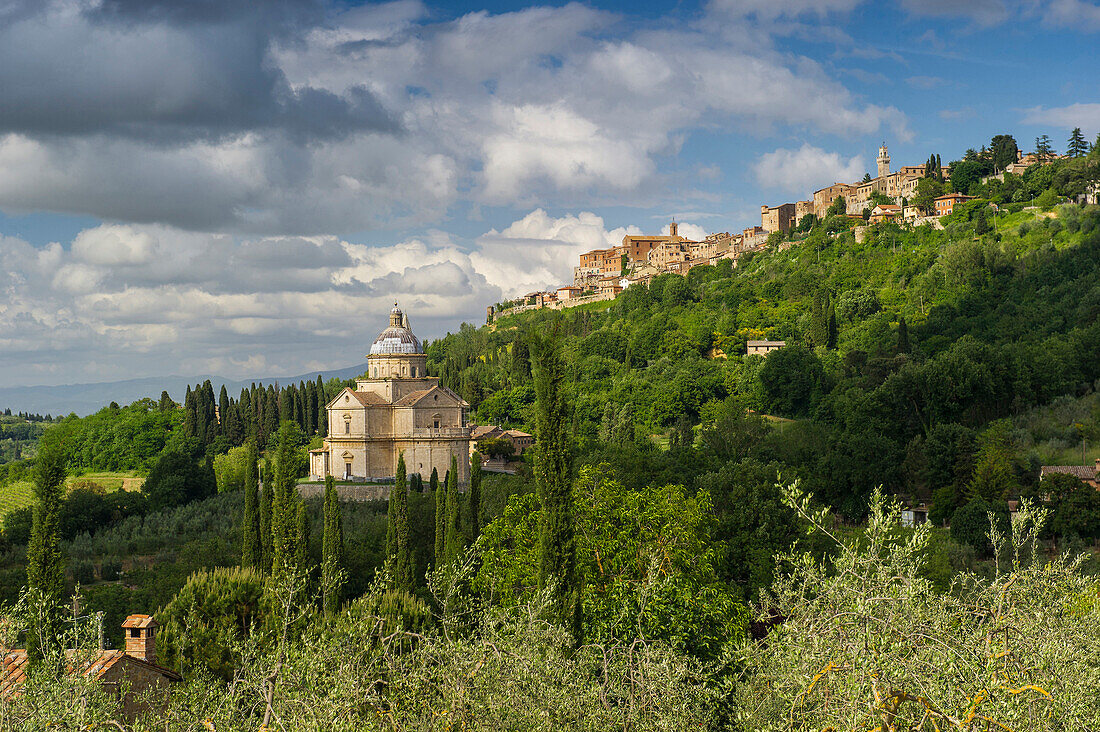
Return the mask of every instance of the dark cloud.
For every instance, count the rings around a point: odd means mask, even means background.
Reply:
[[[259,21],[270,28],[287,27],[295,25],[320,23],[324,16],[324,4],[319,0],[103,0],[100,4],[85,11],[86,18],[101,22],[166,23],[174,25],[209,24],[219,24],[247,19],[251,21]]]
[[[359,85],[342,94],[306,86],[292,87],[269,59],[271,44],[284,33],[300,34],[321,19],[315,3],[196,2],[188,3],[114,0],[82,15],[20,15],[0,28],[0,85],[6,97],[0,108],[0,131],[36,135],[82,136],[104,134],[171,144],[198,139],[217,139],[249,132],[283,133],[298,144],[320,139],[336,139],[361,131],[394,132],[398,126],[394,118],[365,86]]]

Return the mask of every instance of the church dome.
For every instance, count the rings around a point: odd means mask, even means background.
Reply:
[[[408,326],[408,322],[406,317],[395,303],[390,316],[390,324],[375,340],[369,349],[369,355],[412,354],[423,354],[424,352],[421,344]]]

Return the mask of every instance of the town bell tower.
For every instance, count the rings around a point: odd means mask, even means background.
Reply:
[[[890,174],[890,159],[886,143],[884,141],[878,152],[877,165],[877,176],[880,178],[884,178]]]

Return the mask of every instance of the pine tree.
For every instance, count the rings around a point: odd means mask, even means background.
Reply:
[[[335,486],[335,479],[331,474],[325,477],[324,510],[324,529],[322,551],[322,577],[323,607],[326,614],[331,617],[336,614],[340,604],[341,586],[339,579],[343,564],[344,542],[342,528],[342,519],[339,495]]]
[[[1054,154],[1053,148],[1049,136],[1045,134],[1035,139],[1035,154],[1039,163],[1044,163],[1050,160]]]
[[[394,486],[391,491],[387,514],[387,529],[386,552],[393,562],[393,580],[396,588],[411,591],[413,587],[413,571],[410,546],[408,507],[408,491],[406,477],[406,466],[402,453],[398,461]]]
[[[27,548],[26,570],[29,597],[39,608],[27,632],[26,645],[28,661],[35,665],[44,658],[46,645],[56,639],[60,631],[60,610],[64,585],[63,558],[60,543],[60,518],[66,473],[66,456],[60,440],[46,434],[40,442],[33,469],[34,489],[36,503],[33,510],[32,529]]]
[[[908,333],[907,324],[903,316],[899,320],[897,349],[898,353],[909,353],[911,349]]]
[[[458,491],[458,465],[456,456],[452,455],[450,468],[448,472],[445,495],[446,520],[444,546],[444,552],[447,563],[453,562],[461,553],[463,549],[463,539],[459,522],[460,510],[460,495]]]
[[[443,566],[445,562],[445,524],[446,508],[444,491],[440,488],[437,469],[433,467],[430,479],[430,486],[433,496],[435,511],[434,559],[436,568]]]
[[[1069,145],[1067,151],[1067,155],[1074,158],[1083,157],[1089,153],[1088,143],[1083,135],[1080,126],[1073,129],[1071,136],[1068,141]]]
[[[272,517],[274,498],[274,489],[273,485],[274,475],[269,461],[265,459],[263,471],[263,482],[260,497],[259,515],[260,535],[260,541],[262,557],[262,570],[269,573],[272,567],[273,551]]]
[[[555,621],[573,631],[575,639],[580,639],[580,579],[576,570],[576,549],[572,491],[572,454],[569,429],[568,401],[565,392],[565,364],[558,349],[556,327],[549,335],[538,334],[533,337],[532,348],[535,395],[536,461],[534,469],[537,493],[541,507],[539,525],[539,589],[553,588],[551,611]]]
[[[471,457],[471,465],[469,499],[470,528],[471,540],[476,542],[480,534],[480,514],[482,473],[481,454],[475,451]]]
[[[244,513],[242,529],[242,567],[260,569],[262,565],[263,555],[260,530],[260,516],[258,496],[259,483],[258,478],[258,456],[255,443],[249,442],[247,446],[244,482]]]

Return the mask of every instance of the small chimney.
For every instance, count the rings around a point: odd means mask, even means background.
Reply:
[[[147,615],[130,615],[122,625],[125,636],[125,650],[126,654],[147,662],[156,663],[155,642],[155,632],[157,625],[154,619]]]

